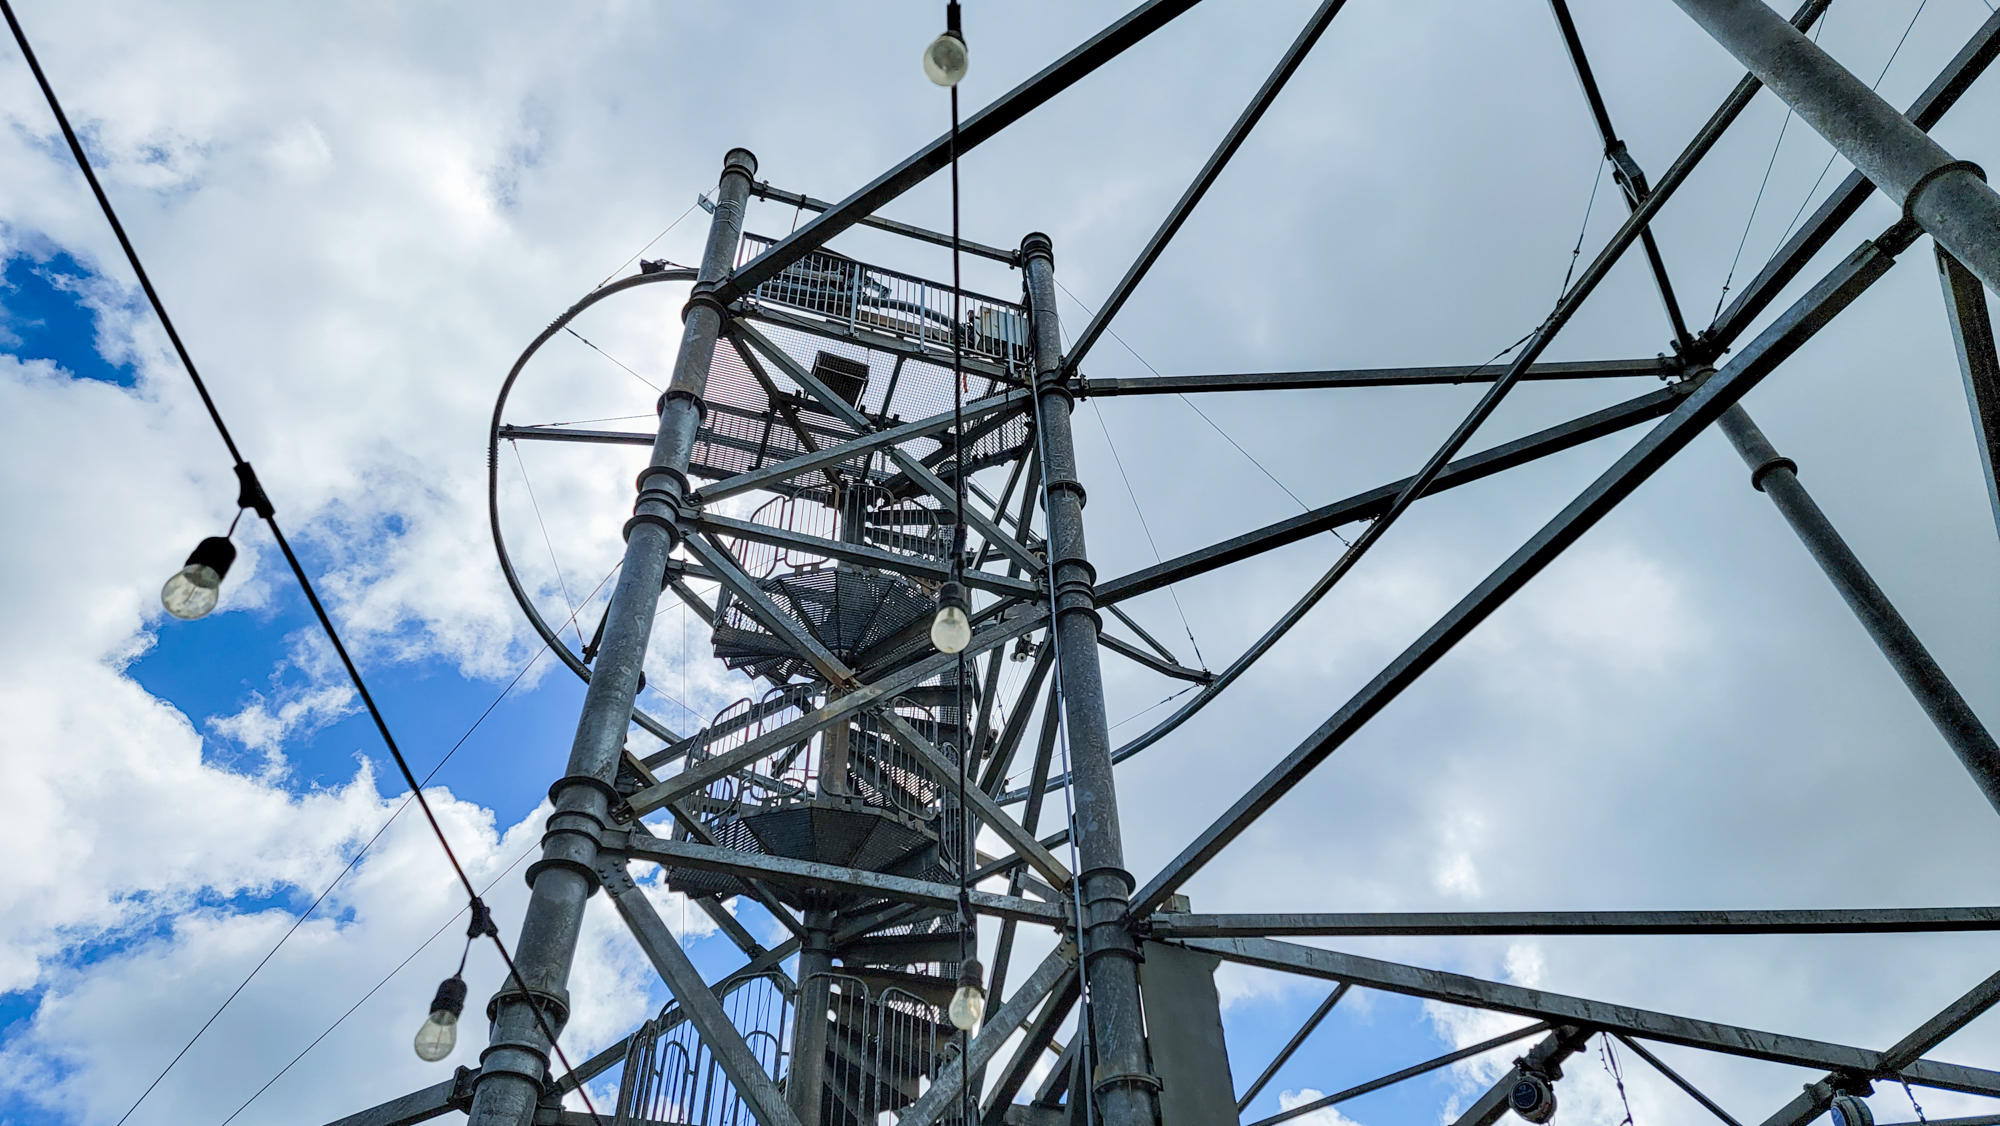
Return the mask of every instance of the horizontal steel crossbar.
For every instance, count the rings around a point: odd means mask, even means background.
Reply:
[[[785,885],[805,887],[892,900],[934,908],[956,909],[960,890],[954,885],[772,855],[754,853],[607,829],[600,851],[607,855]],[[1062,902],[1046,902],[976,890],[970,892],[974,911],[994,917],[1058,927],[1066,925],[1068,915]]]
[[[1571,1024],[1738,1056],[1863,1076],[1898,1077],[1923,1085],[1969,1093],[2000,1096],[2000,1072],[1926,1060],[1913,1061],[1898,1068],[1886,1067],[1883,1052],[1661,1013],[1269,939],[1185,939],[1178,944],[1243,964],[1304,975],[1474,1008],[1514,1013],[1558,1024]]]
[[[2000,930],[2000,907],[1956,907],[1948,908],[1661,911],[1340,913],[1201,914],[1154,914],[1145,923],[1153,938],[1201,938],[1298,936],[1647,935],[1729,935],[1899,933]]]
[[[1497,381],[1507,369],[1489,364],[1471,365],[1119,378],[1084,378],[1078,392],[1081,397],[1100,397],[1184,393],[1315,389],[1345,387],[1456,385]],[[1555,380],[1630,377],[1665,377],[1678,371],[1678,363],[1662,358],[1624,360],[1532,364],[1521,377],[1526,380]]]

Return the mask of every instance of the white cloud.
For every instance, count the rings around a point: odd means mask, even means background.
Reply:
[[[1342,1114],[1337,1106],[1328,1106],[1294,1118],[1289,1121],[1310,1126],[1361,1126],[1356,1121]],[[1282,1091],[1279,1095],[1280,1110],[1290,1110],[1306,1105],[1324,1097],[1326,1093],[1312,1088],[1305,1088],[1297,1091]]]
[[[755,146],[774,184],[837,199],[941,129],[943,109],[914,68],[914,9],[788,5],[756,14],[615,4],[569,9],[141,8],[110,2],[39,6],[27,24],[183,332],[349,639],[371,669],[436,658],[478,678],[511,677],[534,647],[495,570],[485,520],[484,433],[497,381],[527,338],[707,189],[729,144]],[[1706,437],[1392,707],[1189,886],[1202,911],[1990,902],[1991,815],[1727,450]],[[9,533],[0,553],[0,773],[11,862],[0,874],[0,987],[41,998],[7,1069],[71,1119],[114,1119],[133,1082],[266,949],[298,889],[319,888],[388,811],[369,773],[308,793],[205,759],[200,729],[120,671],[152,645],[158,584],[194,541],[227,523],[235,481],[18,60],[0,66],[0,238],[8,250],[65,248],[114,279],[87,287],[106,355],[138,367],[135,389],[68,380],[44,361],[0,360]],[[1600,152],[1542,16],[1471,3],[1412,18],[1400,5],[1353,5],[1120,318],[1119,334],[1170,373],[1477,361],[1546,313]],[[1994,714],[2000,571],[1933,278],[1907,263],[1750,404],[1980,710]],[[1303,626],[1221,703],[1122,771],[1128,865],[1143,880],[1608,463],[1618,439],[1422,503]],[[987,242],[1050,229],[1067,286],[1091,303],[1105,294],[1305,12],[1297,4],[1203,8],[966,161],[967,233]],[[1714,942],[1381,943],[1392,957],[1856,1043],[1888,1044],[1986,972],[1973,943]],[[226,1017],[187,1074],[262,1080],[456,903],[428,843],[407,817]],[[1477,388],[1243,397],[1201,406],[1311,504],[1412,472]],[[554,619],[612,568],[635,466],[628,450],[502,450],[500,507],[523,579]],[[1101,404],[1164,552],[1295,513],[1292,502],[1180,402]],[[1623,131],[1655,169],[1736,77],[1733,64],[1665,5],[1582,14]],[[403,1047],[454,940],[447,934],[257,1107],[271,1118],[354,1109],[341,1077],[365,1070],[389,1092],[430,1081]],[[1764,98],[1656,224],[1689,294],[1715,292],[1782,113]],[[1178,591],[1210,666],[1221,667],[1334,558],[1324,536]],[[571,339],[553,341],[516,395],[517,421],[648,416],[655,393]],[[1125,6],[1053,5],[977,26],[976,103],[1080,40]],[[650,1006],[645,969],[597,905],[577,965],[578,1047],[621,1034]],[[214,723],[270,763],[345,707],[337,679],[306,671]],[[1653,354],[1663,335],[1643,271],[1622,266],[1551,359]],[[681,294],[659,291],[594,310],[578,330],[656,382],[670,364]],[[704,660],[681,671],[681,612],[669,610],[652,638],[658,711],[682,730],[748,690]],[[1473,444],[1497,441],[1640,388],[1524,386]],[[477,867],[497,872],[539,829],[439,793],[441,809]],[[1119,487],[1092,486],[1091,550],[1106,577],[1153,560]],[[1932,7],[1883,88],[1912,95],[1982,16]],[[1771,242],[1825,157],[1794,128],[1749,246]],[[264,613],[287,576],[255,532],[227,588],[222,614]],[[1839,13],[1826,42],[1860,70],[1878,67],[1903,16]],[[748,42],[770,74],[803,74],[838,56],[859,88],[835,111],[786,82],[740,81]],[[1712,1076],[1730,1107],[1781,1101],[1798,1077],[1760,1064]],[[1615,1122],[1600,1064],[1578,1057],[1562,1096],[1579,1114]],[[1996,104],[1982,85],[1939,135],[1977,160]],[[1106,666],[1114,721],[1175,689],[1115,662]],[[159,1120],[213,1117],[218,1100],[176,1080],[157,1095]],[[1278,977],[1226,970],[1227,1003],[1308,987]],[[1471,1044],[1511,1020],[1434,1011],[1439,1036]],[[1643,1071],[1627,1080],[1642,1122],[1686,1110],[1670,1100]],[[890,213],[941,226],[945,197],[927,184]],[[939,257],[861,235],[852,244],[935,275]],[[691,260],[701,243],[699,211],[648,254]],[[1091,425],[1078,427],[1086,481],[1116,473]],[[1144,374],[1114,341],[1091,356],[1091,374]],[[1940,1056],[1976,1061],[1996,1034],[1977,1025]],[[551,563],[519,476],[524,463],[557,555]],[[1179,620],[1160,594],[1129,607],[1152,623]],[[752,226],[777,233],[793,216],[763,207]],[[1467,1093],[1506,1061],[1465,1065]]]

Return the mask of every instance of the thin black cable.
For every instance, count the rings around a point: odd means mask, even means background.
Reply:
[[[154,1080],[156,1086],[194,1045],[311,916],[317,908],[358,864],[415,799],[412,795],[405,798],[369,839],[295,920],[290,927],[178,1052]],[[423,783],[428,785],[549,649],[544,647],[539,649],[501,692],[461,735],[425,776]],[[591,593],[593,597],[617,569],[613,568]]]
[[[1201,418],[1288,496],[1304,510],[1311,508],[1303,500],[1184,394],[1176,392],[1176,396]],[[1107,329],[1107,333],[1120,344],[1157,378],[1161,373],[1114,330]],[[1055,281],[1058,288],[1088,314],[1094,316],[1094,311],[1058,280]],[[1343,542],[1347,542],[1336,529],[1333,534]]]
[[[219,1126],[227,1126],[343,1023],[369,999],[392,979],[469,910],[470,904],[461,908],[323,1031],[224,1120]],[[487,885],[485,890],[489,890],[516,868],[535,851],[537,842],[519,856]]]
[[[960,188],[957,146],[960,123],[957,85],[949,86],[951,125],[949,136],[953,291],[953,338],[954,482],[956,513],[953,543],[952,577],[962,584],[965,548],[966,458],[963,406],[964,378],[962,362],[963,333],[960,216]],[[961,848],[958,876],[958,900],[961,977],[969,946],[976,950],[977,939],[976,922],[971,909],[969,875],[976,861],[976,831],[967,812],[968,762],[972,745],[965,707],[966,659],[962,647],[955,659],[955,724],[958,729],[958,796]],[[972,1120],[969,1061],[972,1030],[960,1030],[962,1046],[960,1096],[963,1122]]]
[[[8,0],[0,0],[0,13],[4,15],[16,40],[50,107],[79,167],[87,181],[194,386],[232,459],[238,466],[245,463],[197,368],[170,319],[122,224],[117,217],[29,42]]]
[[[1840,154],[1836,151],[1832,153],[1781,236],[1773,252],[1774,256],[1788,238]],[[1896,46],[1871,86],[1871,90],[1878,88],[1909,36],[1929,0],[1920,1]]]
[[[409,786],[463,887],[472,900],[478,897],[380,711],[296,555],[276,520],[273,510],[248,462],[243,458],[128,237],[56,95],[30,45],[9,0],[0,0],[0,8],[40,87],[75,158],[209,414],[232,459],[243,487],[238,507],[254,507],[266,523],[334,649],[364,703],[394,761]],[[515,982],[526,992],[526,986],[497,932],[491,936]],[[530,1004],[541,1029],[565,1066],[570,1066],[539,1008]],[[160,1082],[156,1079],[117,1122],[121,1126]],[[599,1119],[586,1094],[584,1098],[594,1121]]]
[[[1720,293],[1712,319],[1719,317],[1733,280],[1733,276],[1739,262],[1770,179],[1790,122],[1795,115],[1795,110],[1787,102],[1787,111],[1775,142],[1751,209]],[[1823,16],[1813,29],[1813,39],[1816,44],[1828,21]]]
[[[1634,1121],[1622,1074],[1609,1034],[1600,1034],[1600,1055],[1607,1071],[1614,1080],[1624,1111],[1624,1116],[1618,1126],[1634,1126]]]
[[[1587,230],[1589,221],[1594,207],[1594,201],[1602,182],[1604,165],[1609,162],[1601,156],[1596,166],[1596,173],[1583,220],[1558,295],[1558,302],[1568,290]]]
[[[565,331],[616,365],[644,383],[655,391],[663,390],[660,386],[647,379],[630,367],[604,351],[592,342],[578,334],[571,328],[565,327]]]
[[[1137,499],[1136,494],[1127,474],[1101,411],[1094,400],[1090,405],[1097,418],[1133,506],[1157,563],[1163,562],[1163,558]],[[1168,589],[1183,623],[1198,663],[1205,669],[1206,663],[1178,597],[1174,584],[1169,584]]]
[[[570,623],[578,638],[580,646],[587,645],[581,633],[577,604],[571,596],[554,551],[552,541],[545,524],[518,446],[518,441],[510,441],[510,446],[515,454],[527,492],[554,569],[558,582],[570,611]]]
[[[697,203],[693,204],[670,224],[611,273],[604,278],[594,289],[602,288],[648,249],[676,227],[699,205],[699,196]]]

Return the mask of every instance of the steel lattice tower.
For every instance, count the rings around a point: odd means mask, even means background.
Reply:
[[[388,1126],[466,1110],[480,1126],[589,1121],[561,1104],[575,1086],[621,1067],[616,1121],[828,1126],[964,1122],[962,1076],[975,1078],[979,1122],[1189,1126],[1236,1116],[1351,986],[1531,1017],[1527,1028],[1411,1067],[1269,1119],[1274,1123],[1514,1042],[1521,1061],[1457,1121],[1486,1126],[1509,1109],[1544,1122],[1563,1063],[1595,1035],[1614,1036],[1727,1121],[1733,1121],[1643,1047],[1648,1040],[1815,1069],[1824,1075],[1764,1121],[1771,1126],[1866,1112],[1847,1098],[1885,1080],[2000,1097],[2000,1072],[1930,1060],[1925,1054],[2000,999],[1999,972],[1887,1050],[1859,1048],[1610,1004],[1281,941],[1282,936],[1847,933],[2000,929],[2000,909],[1194,915],[1176,890],[1448,651],[1711,424],[1720,427],[1995,808],[2000,810],[2000,749],[1738,401],[1929,234],[2000,517],[2000,366],[1982,285],[2000,288],[2000,194],[1926,134],[2000,52],[2000,15],[1988,20],[1907,112],[1891,107],[1806,38],[1829,0],[1809,0],[1789,21],[1759,0],[1674,0],[1750,72],[1655,182],[1619,141],[1564,0],[1550,1],[1630,215],[1509,365],[1092,380],[1080,364],[1343,5],[1325,0],[1104,304],[1065,350],[1055,307],[1055,247],[1035,233],[1011,250],[961,245],[1020,270],[1018,298],[965,292],[828,251],[827,240],[860,223],[945,246],[951,239],[874,213],[950,163],[953,141],[942,136],[842,202],[824,203],[762,184],[747,150],[726,155],[699,270],[654,265],[593,291],[540,334],[513,368],[494,413],[491,439],[647,446],[615,591],[591,642],[572,650],[541,615],[507,557],[494,480],[493,525],[503,568],[532,623],[588,688],[516,950],[525,986],[499,992],[480,1068],[340,1122]],[[1167,737],[1277,643],[1420,499],[1634,427],[1644,432],[1615,463],[1257,782],[1165,868],[1140,882],[1125,870],[1112,765]],[[1459,382],[1491,384],[1477,406],[1413,475],[1124,576],[1100,577],[1091,566],[1069,418],[1077,397]],[[1766,84],[1857,168],[1705,329],[1686,323],[1649,224]],[[508,425],[506,399],[539,347],[599,301],[658,283],[692,284],[676,365],[652,434]],[[1188,667],[1133,624],[1145,647],[1101,632],[1121,601],[1353,523],[1363,528],[1329,571],[1248,650],[1217,674]],[[560,1029],[571,1013],[566,981],[586,900],[604,890],[677,1000],[571,1075],[553,1075],[542,1025]],[[715,656],[772,686],[687,735],[634,708],[652,622],[668,591],[711,625]],[[1221,959],[1328,980],[1338,988],[1237,1103],[1211,973]],[[1541,364],[1538,357],[1635,243],[1644,253],[1672,325],[1671,353],[1653,360]],[[1192,7],[1197,0],[1150,0],[963,123],[955,151],[976,147]],[[1652,375],[1663,388],[1509,442],[1465,453],[1480,426],[1522,380]],[[1108,732],[1097,653],[1102,646],[1200,688],[1169,717],[1122,746]],[[627,871],[655,864],[743,949],[744,965],[705,982]],[[943,1018],[967,943],[959,912],[961,880],[977,915],[1001,921],[984,1025],[962,1037]],[[1878,189],[1903,210],[1750,340],[1746,330]],[[973,592],[973,637],[962,662],[929,642],[934,596],[958,567]],[[743,230],[753,195],[818,212],[792,234],[773,240]],[[760,901],[792,936],[767,950],[719,905],[733,895]],[[1052,930],[1056,950],[1032,968],[1011,964],[1018,927]],[[1080,1026],[1037,1091],[1026,1080],[1082,1003]],[[1012,699],[999,699],[1002,662],[1031,661]],[[755,493],[768,497],[747,520],[722,514],[718,503]],[[954,348],[964,368],[962,429],[952,411]],[[645,755],[627,749],[635,726],[666,744]],[[968,849],[973,824],[1001,853]],[[688,581],[717,584],[713,606]]]

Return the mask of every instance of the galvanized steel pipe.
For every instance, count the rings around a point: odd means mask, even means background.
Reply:
[[[1739,403],[1723,413],[1718,423],[1751,470],[1751,485],[1769,496],[1860,621],[1996,811],[2000,811],[2000,748],[1970,707],[1795,476],[1797,464],[1779,454]]]
[[[661,420],[650,464],[639,476],[635,514],[626,526],[627,545],[565,774],[550,791],[554,806],[543,840],[543,856],[527,870],[531,896],[514,956],[525,990],[509,980],[488,1004],[492,1038],[482,1057],[470,1118],[474,1126],[530,1126],[542,1091],[551,1048],[535,1017],[536,1005],[558,1035],[568,1017],[567,981],[587,899],[596,889],[599,833],[611,824],[610,806],[618,799],[613,786],[629,728],[651,626],[690,491],[686,471],[700,421],[710,361],[725,313],[709,292],[732,268],[757,160],[746,150],[734,149],[726,157],[707,249],[684,319],[684,331],[671,384],[661,401]]]
[[[1900,203],[1905,213],[1966,264],[1990,288],[2000,292],[2000,195],[1987,185],[1978,166],[1956,158],[1761,0],[1674,0],[1691,17],[1891,199]]]

